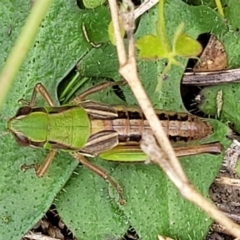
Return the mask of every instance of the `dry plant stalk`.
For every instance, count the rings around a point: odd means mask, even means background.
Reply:
[[[158,3],[159,0],[144,0],[140,6],[136,9],[134,11],[134,18],[135,20],[145,12],[151,8]]]
[[[213,219],[217,222],[224,226],[227,231],[228,232],[237,237],[240,236],[240,226],[235,223],[231,220],[224,214],[213,204],[205,199],[194,187],[189,180],[183,181],[174,170],[170,163],[159,147],[153,135],[143,134],[143,138],[142,142],[141,147],[144,152],[150,156],[152,162],[153,162],[161,167],[170,179],[178,189],[181,195],[188,200],[198,206],[204,211]]]
[[[129,0],[124,0],[123,3],[127,5],[129,10],[128,12],[121,13],[122,20],[126,31],[129,43],[128,48],[128,56],[126,53],[120,30],[119,21],[119,12],[116,0],[109,0],[109,4],[111,13],[118,57],[120,66],[119,69],[120,74],[125,78],[133,92],[149,123],[156,138],[158,143],[156,143],[155,139],[151,134],[150,136],[143,135],[143,150],[149,155],[150,159],[160,166],[179,190],[183,197],[184,197],[202,209],[211,217],[216,221],[225,226],[226,229],[233,235],[240,238],[240,227],[228,218],[214,205],[208,201],[195,189],[186,176],[178,160],[175,155],[174,151],[156,115],[149,99],[139,79],[137,72],[137,66],[135,56],[135,52],[133,32],[134,28],[134,8],[132,2]],[[144,143],[149,143],[149,136],[153,145],[149,149],[149,145]],[[145,138],[148,138],[147,142]]]
[[[236,69],[220,70],[216,71],[198,72],[188,72],[184,73],[181,84],[188,85],[207,86],[231,83],[235,83],[240,82],[240,67]]]

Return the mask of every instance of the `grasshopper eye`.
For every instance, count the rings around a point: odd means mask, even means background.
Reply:
[[[31,144],[29,139],[25,136],[20,133],[16,133],[14,134],[13,134],[17,143],[22,146],[29,146]]]
[[[16,117],[23,116],[27,115],[32,112],[32,107],[26,106],[22,106],[24,107],[20,107],[17,112],[15,116]]]

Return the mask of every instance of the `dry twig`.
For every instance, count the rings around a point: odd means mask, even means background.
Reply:
[[[134,19],[136,19],[151,8],[159,2],[159,0],[145,0],[138,8],[134,10]]]
[[[240,236],[240,226],[235,223],[227,217],[220,211],[218,209],[215,205],[206,200],[194,187],[189,180],[185,181],[179,177],[172,167],[170,162],[168,162],[166,158],[163,154],[162,151],[157,144],[155,138],[151,135],[143,134],[143,138],[141,146],[142,150],[150,157],[152,161],[160,166],[175,185],[178,189],[181,195],[188,200],[192,202],[203,210],[213,219],[223,225],[228,232],[235,236]]]
[[[159,144],[156,143],[154,137],[155,149],[150,149],[146,148],[144,149],[153,161],[154,161],[161,166],[171,180],[177,187],[182,195],[187,199],[203,209],[211,217],[223,225],[235,236],[240,236],[240,227],[232,221],[230,220],[223,214],[212,204],[205,199],[194,187],[189,181],[186,176],[177,158],[176,157],[172,147],[159,121],[140,81],[137,72],[137,68],[135,56],[135,52],[133,32],[134,28],[134,18],[133,5],[130,0],[125,0],[124,3],[128,5],[129,12],[125,12],[121,15],[125,29],[127,33],[129,43],[128,50],[128,56],[127,56],[120,30],[117,4],[115,0],[109,0],[109,4],[114,28],[114,32],[120,68],[119,71],[124,78],[126,79],[146,117]],[[161,149],[157,146],[160,145]]]

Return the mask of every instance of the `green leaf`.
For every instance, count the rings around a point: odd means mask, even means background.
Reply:
[[[223,98],[223,104],[219,119],[225,123],[230,125],[236,132],[240,133],[240,107],[239,103],[240,99],[239,97],[240,85],[239,83],[229,84],[220,86],[208,87],[203,89],[200,94],[204,97],[201,98],[203,99],[200,105],[199,106],[201,110],[205,113],[214,117],[217,116],[217,105],[216,101],[217,95],[219,91],[223,92],[222,100]]]
[[[159,40],[156,36],[152,35],[145,35],[137,41],[135,45],[139,48],[140,52],[139,53],[139,57],[142,58],[146,59],[148,58],[150,59],[155,58],[153,59],[161,58],[165,58],[166,56],[165,52],[164,47],[159,41]]]
[[[166,58],[168,62],[166,66],[163,70],[155,91],[159,91],[163,80],[171,68],[172,65],[177,65],[183,67],[181,63],[175,59],[177,56],[184,57],[196,57],[202,50],[201,44],[189,36],[183,33],[184,25],[183,23],[179,25],[174,34],[172,42],[172,48],[169,43],[167,35],[165,26],[164,13],[164,1],[159,1],[159,5],[158,20],[156,23],[156,37],[151,35],[146,35],[142,37],[137,41],[136,45],[140,50],[139,57],[147,59],[157,59]]]
[[[194,57],[200,54],[202,50],[202,47],[200,43],[192,38],[185,34],[181,34],[177,39],[176,43],[175,48],[176,55],[183,57],[189,57],[187,58]]]
[[[114,33],[113,25],[112,21],[111,21],[108,26],[108,32],[109,38],[112,44],[115,45],[116,45]],[[120,26],[121,36],[124,37],[125,33],[125,32],[122,22],[121,18],[119,18],[119,22]]]
[[[42,163],[48,151],[19,147],[12,136],[8,135],[2,137],[0,159],[1,163],[0,174],[0,218],[1,238],[6,239],[18,240],[41,218],[53,202],[57,205],[57,209],[62,219],[79,239],[119,239],[130,225],[134,227],[142,239],[154,239],[160,233],[180,239],[202,239],[208,229],[211,222],[200,210],[183,200],[172,185],[158,167],[152,165],[111,163],[100,159],[90,160],[102,167],[122,186],[127,203],[123,206],[119,206],[114,189],[110,188],[106,182],[82,166],[75,168],[78,164],[69,154],[62,152],[58,153],[46,176],[41,179],[36,178],[34,170],[22,172],[20,168],[23,164]],[[3,108],[2,115],[9,117],[14,116],[19,106],[17,101],[22,98],[29,99],[34,85],[38,82],[42,82],[47,88],[53,98],[57,101],[56,88],[59,82],[76,63],[80,74],[85,77],[94,77],[95,81],[84,84],[83,89],[98,83],[97,77],[107,77],[116,80],[121,78],[118,73],[118,64],[115,48],[107,42],[97,49],[91,47],[82,31],[82,24],[85,24],[89,36],[93,30],[97,33],[97,28],[88,25],[92,18],[93,10],[79,10],[75,1],[55,1],[40,28],[40,32],[19,73]],[[211,9],[205,6],[193,7],[187,5],[181,1],[171,0],[165,4],[166,28],[171,40],[177,26],[182,22],[186,23],[186,31],[188,35],[194,38],[202,32],[214,32],[220,34],[227,30],[224,21]],[[167,80],[163,82],[162,93],[156,93],[155,89],[160,73],[165,68],[164,63],[159,61],[151,62],[140,60],[138,64],[139,74],[154,106],[159,109],[178,111],[184,111],[180,93],[180,83],[183,69],[173,67],[169,71]],[[14,43],[30,7],[26,1],[14,1],[16,7],[12,9],[12,2],[4,1],[5,8],[0,8],[0,12],[2,17],[0,30],[2,38],[0,65],[2,67],[10,50]],[[207,195],[209,186],[216,174],[222,161],[222,156],[214,156],[206,154],[195,157],[183,158],[182,162],[190,178],[201,192]],[[136,34],[137,38],[156,33],[157,8],[141,17]],[[222,123],[212,120],[211,124],[215,127],[214,136],[209,140],[214,141],[222,140],[224,145],[228,146],[225,137],[227,130]],[[123,102],[117,97],[113,97],[112,91],[108,90],[97,93],[96,99],[109,104],[118,104]],[[136,101],[128,87],[122,87],[127,105],[137,105]],[[0,126],[2,131],[6,131],[6,121],[1,119]],[[102,12],[101,7],[94,9],[95,13]],[[7,34],[10,26],[12,30],[12,36]],[[105,27],[99,31],[108,31]],[[44,103],[38,100],[40,106]],[[182,65],[187,62],[182,60]],[[59,191],[64,187],[64,191]]]
[[[41,163],[46,156],[47,152],[40,149],[23,148],[19,146],[11,135],[5,135],[0,144],[2,149],[0,155],[1,160],[0,179],[0,217],[1,239],[19,239],[30,229],[37,223],[50,206],[57,194],[71,175],[77,164],[68,154],[64,153],[58,154],[47,176],[41,179],[37,178],[34,169],[24,172],[20,170],[23,164]],[[2,115],[9,118],[14,116],[19,107],[18,100],[22,98],[29,99],[34,85],[38,82],[42,82],[50,92],[52,97],[56,100],[56,86],[58,82],[89,49],[89,45],[86,40],[79,26],[82,22],[83,13],[88,13],[80,10],[74,1],[54,1],[48,13],[40,27],[40,31],[36,40],[22,66],[2,110]],[[3,1],[2,4],[5,7],[0,9],[1,23],[0,21],[1,42],[2,52],[1,50],[0,64],[1,68],[6,60],[8,53],[16,40],[22,26],[31,8],[31,3],[24,1]],[[1,119],[0,126],[2,132],[6,130],[6,121]],[[9,35],[9,29],[11,29],[11,34]],[[37,102],[41,105],[43,102]]]
[[[108,24],[111,19],[109,9],[104,6],[99,6],[99,7],[85,11],[87,14],[85,15],[84,13],[82,21],[84,25],[86,32],[87,36],[84,36],[87,38],[92,42],[95,44],[99,44],[108,42],[109,38],[107,32]],[[79,26],[79,30],[83,27]],[[91,18],[89,18],[89,15],[91,15]]]
[[[217,93],[222,90],[223,97],[223,103],[222,110],[220,115],[219,120],[225,123],[230,125],[237,133],[240,133],[240,118],[239,120],[240,113],[239,100],[240,83],[235,83],[233,84],[229,84],[217,86],[205,87],[201,92],[202,97],[203,95],[203,100],[199,106],[202,111],[213,116],[217,116],[217,110],[216,101]],[[237,7],[238,1],[236,0],[229,0],[224,12],[228,23],[232,30],[219,35],[219,39],[224,45],[228,58],[228,62],[229,68],[238,68],[240,64],[239,57],[239,52],[240,40],[238,36],[239,29],[240,25],[239,20],[239,14],[237,14],[236,5]]]
[[[202,47],[200,43],[194,39],[183,33],[184,27],[184,23],[181,23],[176,30],[174,34],[173,41],[173,51],[175,54],[175,55],[183,57],[194,57],[200,54],[202,50]]]

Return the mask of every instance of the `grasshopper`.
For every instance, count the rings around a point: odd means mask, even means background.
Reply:
[[[142,152],[140,147],[141,137],[143,132],[152,133],[147,120],[141,110],[135,107],[120,106],[114,106],[92,101],[85,100],[86,96],[108,87],[120,83],[106,83],[95,86],[82,93],[68,104],[56,107],[50,95],[45,87],[39,82],[34,88],[30,102],[21,100],[26,104],[19,108],[15,116],[8,120],[8,128],[20,145],[47,149],[49,152],[44,162],[35,170],[38,177],[44,176],[58,150],[67,151],[82,164],[109,182],[119,192],[119,201],[123,203],[122,191],[118,184],[102,169],[87,160],[84,156],[91,157],[99,156],[103,159],[107,160],[123,162],[139,162],[147,160],[147,156]],[[156,113],[166,133],[173,144],[184,141],[200,140],[209,136],[212,132],[212,128],[210,124],[203,119],[187,113],[181,113],[156,110]],[[221,153],[221,143],[213,143],[211,144],[174,148],[177,156],[183,156],[204,153]],[[37,106],[36,101],[37,93],[44,99],[48,106]]]

